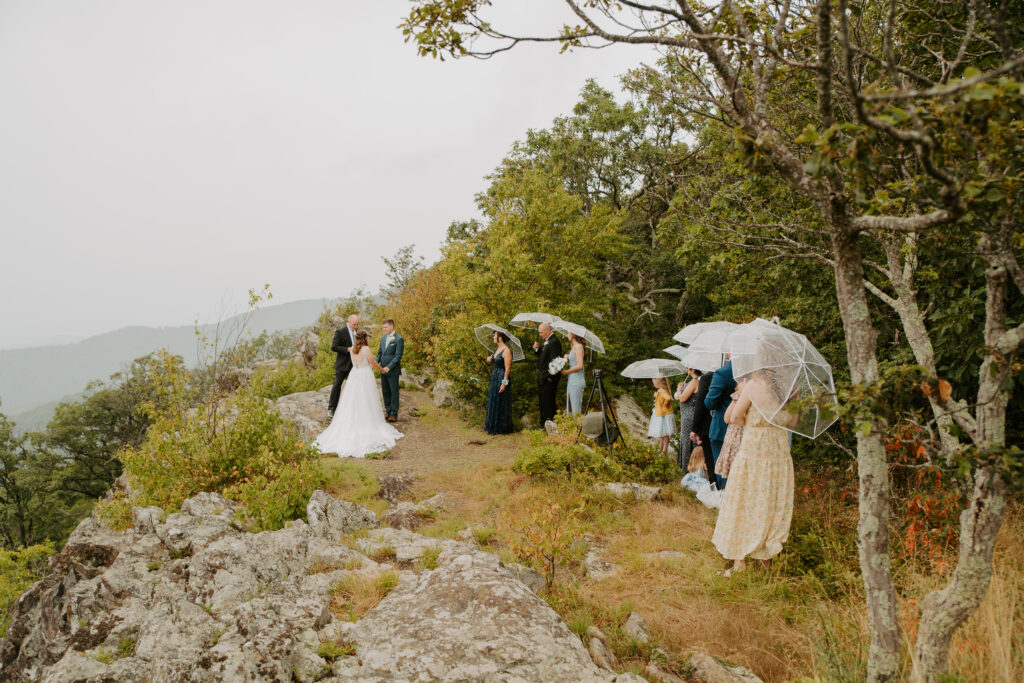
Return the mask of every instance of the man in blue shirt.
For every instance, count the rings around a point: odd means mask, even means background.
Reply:
[[[714,372],[704,403],[712,416],[709,434],[713,458],[716,463],[720,454],[728,427],[724,419],[725,413],[731,402],[731,397],[737,385],[733,376],[731,359],[726,364]],[[715,479],[719,489],[725,489],[726,479],[716,474]]]

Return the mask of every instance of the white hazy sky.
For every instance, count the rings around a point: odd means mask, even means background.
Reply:
[[[0,319],[0,348],[85,336],[129,325],[177,325],[214,316],[224,305],[243,306],[247,289],[270,282],[276,302],[343,295],[359,285],[378,286],[384,278],[380,258],[411,242],[432,260],[451,220],[476,216],[473,198],[514,140],[570,111],[587,76],[615,90],[619,73],[652,55],[633,47],[559,54],[557,45],[526,46],[485,62],[468,59],[442,62],[418,57],[396,27],[409,3],[397,0],[0,0]],[[562,22],[561,5],[550,0],[514,0],[515,22],[542,27]]]

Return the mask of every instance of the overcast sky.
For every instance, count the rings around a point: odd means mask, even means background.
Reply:
[[[276,301],[343,296],[360,284],[375,288],[383,281],[381,258],[412,242],[431,260],[451,220],[476,216],[473,198],[514,140],[570,111],[587,76],[617,90],[619,74],[651,55],[630,47],[559,54],[557,45],[527,46],[485,62],[468,59],[441,62],[417,56],[396,27],[409,5],[403,0],[0,0],[0,254],[0,349],[94,334],[129,325],[178,325],[213,316],[225,305],[243,307],[246,290],[270,282]],[[550,0],[515,0],[516,22],[543,27],[562,22],[561,10]]]

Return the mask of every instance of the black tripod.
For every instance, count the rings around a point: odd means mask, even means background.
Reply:
[[[601,369],[593,369],[594,383],[582,414],[584,418],[589,412],[596,392],[603,419],[603,434],[609,450],[609,458],[612,453],[612,446],[616,440],[621,441],[624,447],[626,445],[620,429],[611,403],[607,398],[603,384],[602,373]],[[575,442],[579,443],[583,428],[582,420]]]

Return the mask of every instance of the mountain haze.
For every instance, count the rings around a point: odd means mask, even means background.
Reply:
[[[194,325],[184,325],[173,327],[151,327],[133,326],[94,336],[72,344],[53,345],[15,349],[0,350],[0,410],[19,423],[19,414],[37,426],[46,422],[58,401],[77,397],[90,381],[106,378],[123,368],[134,359],[161,348],[182,356],[188,365],[195,365],[197,357],[197,343]],[[334,302],[330,299],[311,299],[264,307],[257,310],[246,328],[246,335],[256,335],[263,331],[285,331],[311,325],[324,308]],[[233,329],[246,313],[227,319],[221,323],[221,329]],[[207,324],[199,327],[202,334],[212,338],[217,325]]]

